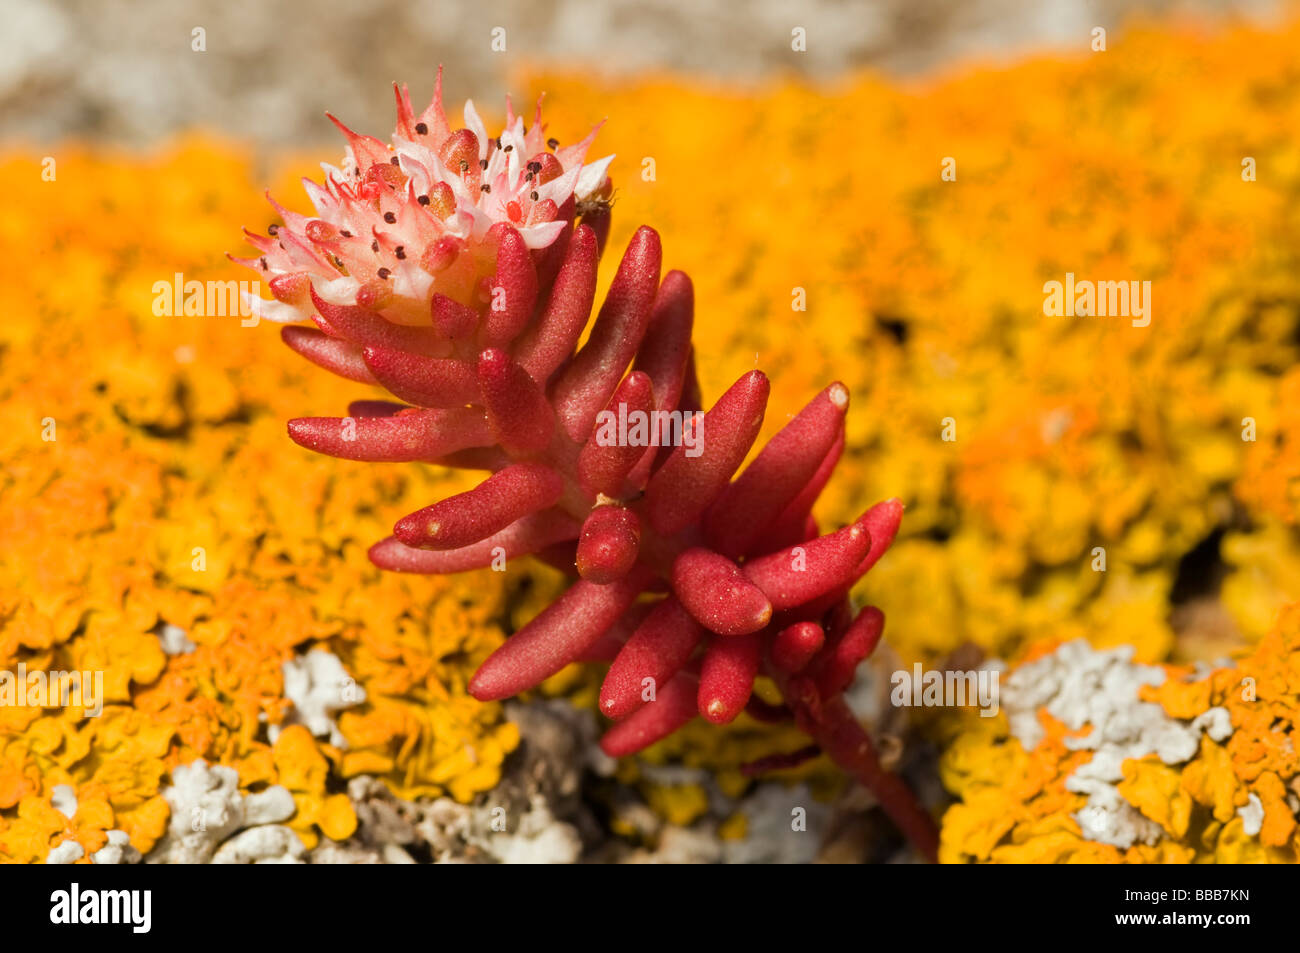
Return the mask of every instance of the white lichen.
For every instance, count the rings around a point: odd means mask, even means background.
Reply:
[[[124,830],[106,830],[107,844],[91,855],[91,861],[96,864],[138,863],[142,855],[129,842],[129,836]],[[78,810],[78,800],[74,789],[71,785],[61,784],[52,788],[50,798],[53,807],[70,820],[74,818]],[[69,838],[52,848],[46,858],[46,864],[70,864],[85,857],[85,848],[75,840]]]
[[[146,860],[151,863],[207,863],[225,840],[244,828],[257,828],[287,820],[294,813],[294,803],[288,790],[278,785],[248,796],[240,795],[236,770],[225,766],[210,766],[202,759],[178,767],[172,773],[172,784],[162,792],[171,810],[168,828]]]
[[[1086,839],[1126,849],[1137,843],[1156,844],[1163,836],[1163,829],[1156,823],[1145,817],[1123,797],[1115,786],[1099,780],[1070,778],[1066,783],[1067,790],[1088,794],[1088,803],[1073,815]]]
[[[106,864],[110,865],[138,863],[141,859],[141,853],[129,844],[129,835],[124,831],[115,829],[106,831],[108,843],[103,847],[90,855],[91,862],[100,865]],[[77,841],[69,838],[51,849],[46,859],[46,864],[70,864],[85,857],[85,848]]]
[[[113,865],[138,863],[141,859],[141,853],[129,843],[129,835],[123,830],[110,830],[106,832],[108,843],[103,847],[91,855],[92,863]]]
[[[292,817],[296,809],[292,794],[283,786],[273,785],[260,792],[252,793],[244,796],[242,802],[243,818],[242,822],[244,826],[252,826],[278,823]]]
[[[594,827],[581,800],[584,771],[604,772],[613,766],[598,750],[599,726],[593,714],[560,701],[507,705],[507,714],[520,728],[521,746],[511,757],[500,784],[468,805],[445,797],[409,800],[397,797],[377,778],[362,776],[350,779],[347,792],[358,818],[357,832],[345,843],[323,842],[310,853],[311,863],[409,863],[427,859],[437,863],[506,863],[567,864],[581,860],[584,848],[583,831]]]
[[[212,858],[212,864],[301,864],[306,850],[297,834],[289,828],[278,824],[265,824],[244,830],[224,842],[216,851]]]
[[[85,852],[81,844],[69,838],[52,848],[46,858],[46,864],[71,864],[83,857]]]
[[[1248,795],[1248,803],[1238,808],[1237,813],[1243,819],[1243,832],[1249,836],[1257,836],[1262,828],[1264,817],[1264,809],[1261,799],[1253,792]]]
[[[556,819],[544,797],[531,798],[527,811],[519,815],[512,828],[508,822],[504,830],[496,830],[490,825],[501,817],[490,809],[476,811],[470,842],[476,843],[504,864],[571,864],[577,862],[582,852],[582,840],[574,827]]]
[[[1197,716],[1191,723],[1193,729],[1202,730],[1215,742],[1222,742],[1231,736],[1233,729],[1230,714],[1227,709],[1220,706],[1216,706]]]
[[[808,864],[815,860],[825,839],[825,832],[832,812],[830,804],[817,801],[806,784],[790,787],[778,782],[759,784],[754,791],[740,802],[738,810],[746,817],[746,835],[743,839],[723,842],[723,858],[726,863],[749,864]]]
[[[716,833],[716,824],[710,822],[686,827],[668,825],[664,827],[654,850],[636,850],[623,858],[621,862],[633,864],[711,864],[722,862],[722,844]]]
[[[1078,640],[1061,645],[1056,651],[1022,666],[1003,681],[1002,702],[1013,734],[1028,751],[1038,745],[1045,733],[1037,714],[1042,709],[1073,732],[1091,728],[1086,734],[1064,739],[1068,749],[1093,751],[1092,759],[1078,767],[1065,783],[1067,790],[1088,795],[1088,803],[1075,816],[1086,838],[1125,849],[1137,843],[1154,844],[1165,835],[1161,827],[1139,813],[1114,786],[1123,779],[1124,761],[1154,755],[1167,765],[1182,764],[1196,755],[1202,732],[1221,742],[1233,731],[1227,710],[1211,709],[1189,722],[1170,718],[1160,705],[1142,701],[1138,694],[1142,685],[1161,685],[1167,676],[1161,667],[1135,664],[1131,645],[1105,651],[1094,650],[1086,641]]]
[[[197,649],[197,645],[189,639],[185,630],[172,624],[163,622],[157,631],[157,635],[163,652],[170,656],[192,653]]]
[[[333,746],[344,748],[346,743],[333,718],[334,713],[363,703],[367,697],[364,689],[347,673],[339,659],[328,651],[318,648],[283,663],[282,668],[285,695],[292,704],[282,724],[268,728],[269,740],[274,743],[285,726],[303,724],[314,737],[327,737]]]
[[[62,784],[54,786],[51,792],[51,805],[66,817],[72,820],[78,809],[78,800],[74,789],[71,785]]]

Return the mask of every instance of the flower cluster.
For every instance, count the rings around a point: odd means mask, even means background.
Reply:
[[[272,202],[284,223],[271,226],[268,236],[245,232],[260,255],[238,261],[256,269],[268,282],[275,299],[248,298],[260,317],[286,323],[311,319],[313,296],[335,305],[357,305],[399,327],[428,324],[428,303],[436,281],[439,296],[471,307],[490,294],[495,242],[488,239],[495,226],[507,227],[524,250],[539,251],[552,247],[573,217],[576,207],[609,198],[607,169],[613,157],[582,165],[596,130],[580,142],[561,148],[557,140],[544,139],[540,100],[531,130],[508,103],[505,130],[491,138],[471,101],[464,108],[465,127],[453,132],[441,104],[441,69],[431,105],[417,117],[406,89],[394,87],[399,119],[390,145],[356,133],[331,117],[349,142],[342,169],[323,163],[324,183],[302,179],[316,212],[308,218]],[[330,349],[316,341],[298,336],[288,339],[309,356],[323,357]],[[499,321],[518,320],[517,308]],[[453,329],[442,328],[448,340],[457,336]]]

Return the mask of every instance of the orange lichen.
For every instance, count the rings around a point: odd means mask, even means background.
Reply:
[[[1030,753],[1009,734],[1004,716],[987,721],[973,717],[947,727],[956,734],[942,761],[944,782],[961,799],[945,815],[941,856],[950,861],[1037,861],[1075,857],[1075,848],[1093,859],[1132,862],[1295,862],[1300,845],[1300,764],[1296,752],[1296,728],[1300,705],[1300,603],[1284,609],[1273,631],[1238,665],[1217,668],[1198,678],[1189,667],[1166,666],[1163,683],[1139,687],[1132,701],[1159,703],[1168,717],[1187,723],[1215,713],[1231,733],[1217,741],[1203,734],[1193,757],[1182,763],[1167,763],[1154,756],[1126,759],[1117,789],[1126,802],[1164,831],[1158,842],[1122,851],[1084,840],[1075,815],[1088,799],[1065,791],[1064,780],[1093,755],[1057,744],[1051,716],[1040,710],[1039,720],[1049,732]]]
[[[268,362],[259,331],[241,325],[241,316],[155,314],[155,282],[234,278],[236,269],[218,258],[232,221],[261,219],[245,156],[225,145],[194,140],[148,158],[69,149],[58,151],[58,179],[44,184],[35,158],[0,161],[0,178],[13,196],[0,233],[27,248],[24,267],[0,287],[0,305],[11,317],[0,331],[5,372],[0,388],[0,493],[7,502],[0,517],[0,670],[102,672],[104,709],[96,719],[78,707],[0,707],[0,860],[39,860],[69,836],[90,854],[113,827],[127,831],[135,848],[147,852],[166,829],[168,809],[160,793],[174,767],[201,758],[237,768],[243,786],[287,783],[301,808],[292,824],[305,839],[348,836],[356,820],[327,784],[364,771],[386,775],[397,791],[469,798],[493,786],[518,735],[497,707],[464,700],[464,679],[500,641],[505,589],[499,574],[450,581],[382,577],[364,558],[364,544],[382,531],[388,507],[421,499],[446,475],[338,467],[291,448],[279,422],[303,402],[342,400],[343,388],[284,359]],[[277,758],[266,733],[290,714],[280,666],[314,644],[336,653],[369,696],[341,720],[345,752],[288,727],[279,738],[295,755]],[[60,783],[74,786],[81,806],[72,822],[50,807],[51,790]],[[178,627],[196,648],[187,654],[165,655],[158,635],[164,624]]]
[[[1243,502],[1292,526],[1300,521],[1300,368],[1293,368],[1282,377],[1277,390],[1277,399],[1263,434],[1256,433],[1256,438],[1248,453],[1240,476],[1235,485],[1235,492]]]

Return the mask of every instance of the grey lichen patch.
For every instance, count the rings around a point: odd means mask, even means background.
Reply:
[[[316,648],[282,664],[285,697],[293,704],[281,725],[269,726],[268,735],[273,744],[283,728],[296,724],[304,725],[314,737],[326,737],[333,746],[343,748],[347,745],[333,718],[336,712],[361,704],[366,700],[366,692],[347,672],[338,658],[328,651]]]
[[[276,825],[294,815],[295,806],[289,790],[277,785],[257,793],[244,795],[239,791],[237,771],[226,766],[210,766],[202,759],[178,767],[172,772],[172,784],[162,792],[171,810],[168,829],[146,859],[150,863],[205,863],[211,861],[228,839],[244,829],[259,830],[264,825]],[[284,843],[283,834],[249,836],[238,840],[219,862],[284,862],[284,856],[299,856],[304,850],[300,841],[295,849]],[[277,838],[282,849],[273,855],[266,854],[268,838]]]
[[[1202,732],[1221,742],[1233,731],[1227,710],[1213,707],[1190,722],[1170,718],[1158,704],[1141,701],[1138,690],[1144,685],[1160,686],[1167,676],[1162,668],[1134,663],[1131,645],[1100,652],[1081,639],[1061,645],[1055,652],[1021,666],[1003,681],[1001,700],[1013,734],[1028,751],[1038,745],[1045,733],[1037,715],[1041,709],[1073,731],[1091,728],[1085,734],[1065,739],[1070,749],[1093,751],[1092,759],[1078,767],[1065,783],[1067,790],[1088,795],[1088,802],[1075,816],[1086,838],[1125,849],[1137,843],[1154,844],[1165,836],[1163,829],[1127,803],[1116,786],[1123,778],[1124,761],[1154,755],[1167,765],[1181,764],[1196,756]]]

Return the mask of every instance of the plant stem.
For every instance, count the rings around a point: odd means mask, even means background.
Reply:
[[[837,764],[874,794],[885,812],[915,847],[931,862],[937,862],[938,830],[933,818],[902,779],[882,767],[870,738],[841,696],[834,696],[819,704],[808,705],[803,697],[792,701],[798,723]]]

